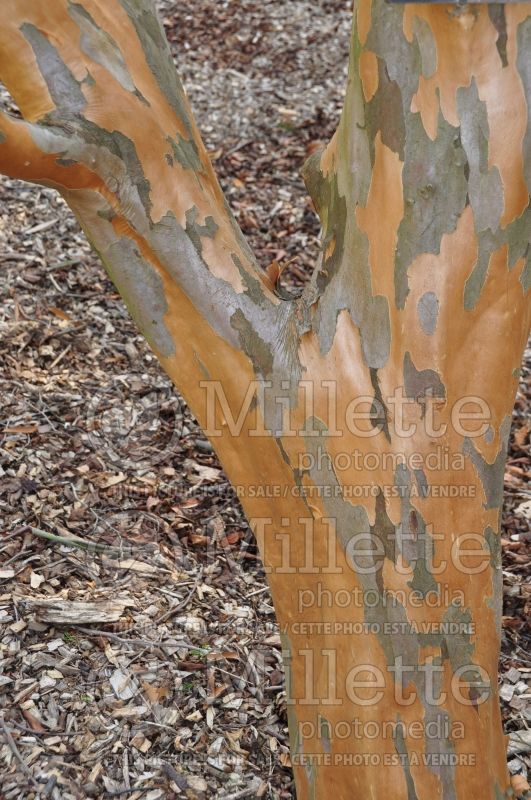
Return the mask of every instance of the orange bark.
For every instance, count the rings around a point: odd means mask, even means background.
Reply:
[[[509,785],[497,692],[501,602],[499,531],[503,468],[520,359],[529,328],[529,83],[525,52],[531,29],[528,4],[499,6],[391,5],[379,0],[360,0],[356,10],[346,104],[337,134],[326,149],[310,158],[305,178],[323,223],[323,255],[301,299],[288,301],[277,297],[272,279],[258,267],[228,210],[176,75],[164,37],[149,0],[48,0],[3,0],[0,72],[26,121],[0,120],[0,168],[8,175],[56,186],[73,209],[146,337],[210,437],[256,531],[284,637],[292,749],[299,798],[384,797],[390,789],[398,800],[508,797]]]

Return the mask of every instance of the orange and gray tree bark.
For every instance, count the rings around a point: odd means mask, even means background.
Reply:
[[[70,205],[148,341],[210,437],[256,531],[283,635],[292,754],[299,798],[393,797],[402,800],[502,799],[510,793],[497,692],[501,608],[500,507],[511,412],[529,320],[531,14],[529,5],[397,5],[378,0],[359,0],[355,12],[347,96],[338,131],[329,145],[306,164],[305,178],[323,227],[323,254],[302,297],[286,301],[257,264],[226,205],[191,113],[151,0],[1,0],[0,76],[20,108],[23,119],[0,118],[0,170],[10,176],[55,187]]]

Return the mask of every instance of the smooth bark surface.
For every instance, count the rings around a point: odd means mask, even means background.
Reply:
[[[323,224],[323,255],[301,299],[284,300],[254,259],[231,216],[194,123],[151,0],[1,0],[0,75],[25,118],[0,117],[0,168],[5,174],[57,188],[72,208],[139,326],[212,441],[258,535],[284,640],[292,752],[299,798],[396,798],[402,800],[506,798],[509,785],[497,692],[501,608],[500,511],[511,413],[530,316],[529,292],[530,82],[531,13],[529,4],[456,6],[389,5],[381,0],[359,0],[355,13],[346,104],[334,140],[305,166],[305,180]]]

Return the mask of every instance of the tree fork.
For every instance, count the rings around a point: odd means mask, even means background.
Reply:
[[[257,533],[283,637],[292,755],[299,798],[385,797],[391,786],[396,800],[463,800],[511,796],[497,691],[501,611],[500,512],[511,411],[529,325],[530,49],[530,5],[393,5],[380,0],[359,0],[355,9],[347,93],[339,128],[330,144],[306,164],[305,177],[323,226],[323,253],[301,299],[281,299],[248,248],[224,200],[179,81],[152,0],[3,0],[0,12],[0,76],[18,104],[23,120],[0,117],[0,169],[7,175],[55,187],[68,202],[155,353],[211,439]]]

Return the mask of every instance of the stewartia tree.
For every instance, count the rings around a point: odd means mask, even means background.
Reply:
[[[531,5],[389,5],[383,0],[360,0],[355,8],[348,86],[339,128],[326,148],[312,156],[303,173],[323,228],[322,255],[301,297],[287,300],[253,258],[225,202],[189,108],[151,0],[1,0],[0,76],[17,103],[23,119],[1,115],[0,169],[9,176],[55,187],[71,207],[150,345],[208,433],[256,531],[284,638],[292,755],[299,798],[395,798],[399,800],[500,800],[510,792],[497,692],[501,605],[500,516],[504,467],[512,407],[529,320],[529,246]]]

